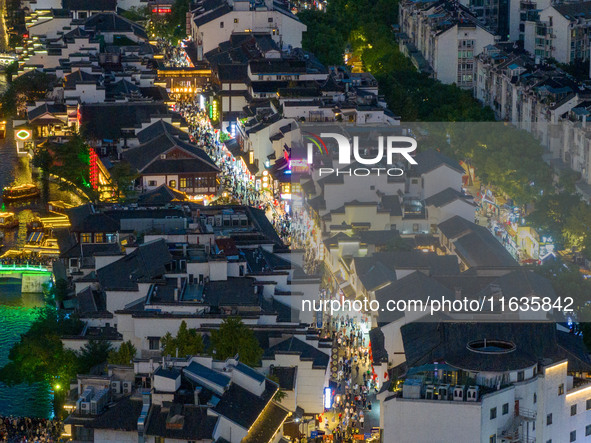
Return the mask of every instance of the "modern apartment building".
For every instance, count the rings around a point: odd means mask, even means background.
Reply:
[[[552,58],[561,63],[571,63],[577,60],[587,60],[589,56],[589,31],[591,27],[591,2],[579,2],[555,4],[529,14],[525,24],[524,39],[524,48],[532,55],[539,58]]]
[[[472,89],[474,82],[475,58],[483,51],[484,47],[495,42],[494,33],[482,25],[480,20],[466,7],[455,3],[439,2],[418,2],[406,1],[401,3],[399,8],[400,38],[401,49],[407,54],[415,49],[421,53],[432,73],[433,77],[447,84],[456,84],[463,88]]]

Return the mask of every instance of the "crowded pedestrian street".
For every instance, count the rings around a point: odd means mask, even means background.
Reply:
[[[61,433],[62,425],[60,421],[40,418],[18,417],[0,417],[0,442],[16,443],[25,442],[42,443],[57,442]]]
[[[185,119],[188,123],[191,142],[204,149],[221,170],[221,180],[217,195],[212,202],[217,201],[227,203],[239,203],[264,210],[267,216],[274,226],[280,236],[287,244],[291,244],[291,216],[277,205],[274,196],[267,190],[257,190],[253,180],[238,171],[234,165],[235,161],[226,154],[220,131],[213,128],[210,120],[197,98],[193,100],[182,99],[176,103],[175,108]],[[297,244],[303,246],[303,242],[300,237]]]
[[[333,345],[331,363],[331,385],[336,387],[331,392],[331,401],[325,401],[325,412],[318,417],[316,429],[310,432],[311,437],[320,436],[338,443],[346,443],[358,440],[370,441],[376,435],[379,424],[379,402],[375,400],[378,389],[373,375],[368,333],[364,332],[360,322],[352,318],[343,315],[330,320],[330,334],[333,340]]]

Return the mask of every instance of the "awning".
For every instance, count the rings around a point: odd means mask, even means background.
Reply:
[[[28,243],[36,243],[41,242],[44,236],[44,233],[40,231],[36,231],[38,232],[32,232],[29,236],[27,242]]]

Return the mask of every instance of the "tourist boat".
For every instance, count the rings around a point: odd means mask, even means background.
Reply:
[[[49,201],[48,204],[48,208],[49,212],[57,213],[58,214],[67,215],[69,209],[75,206],[69,204],[62,201]]]
[[[14,213],[8,212],[0,212],[0,229],[11,229],[15,228],[19,226],[19,222]]]
[[[32,184],[25,184],[23,185],[5,187],[2,194],[2,199],[6,202],[28,199],[37,198],[40,194],[40,190],[36,185]]]

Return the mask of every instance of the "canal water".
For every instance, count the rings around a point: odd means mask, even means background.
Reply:
[[[26,332],[36,317],[36,308],[44,305],[42,294],[21,294],[21,287],[20,280],[7,279],[0,281],[0,366],[4,366],[8,361],[8,354],[13,344],[19,340],[21,334]],[[8,387],[0,382],[0,416],[18,416],[41,417],[49,418],[53,416],[52,396],[48,384],[40,383],[31,385],[25,384]]]
[[[8,354],[13,344],[19,340],[21,334],[26,333],[36,316],[36,308],[44,305],[42,294],[22,294],[20,280],[2,279],[0,283],[0,366],[4,366],[8,361]],[[44,384],[20,385],[10,387],[0,383],[0,416],[12,415],[17,416],[44,417],[48,418],[53,416],[52,398],[49,386]],[[8,133],[6,139],[0,141],[0,189],[15,182],[25,183],[30,181],[30,172],[27,161],[17,157],[14,145],[10,142],[12,134]],[[29,209],[23,210],[9,208],[18,213],[19,217],[27,217],[32,213]],[[15,229],[13,235],[18,235]]]

